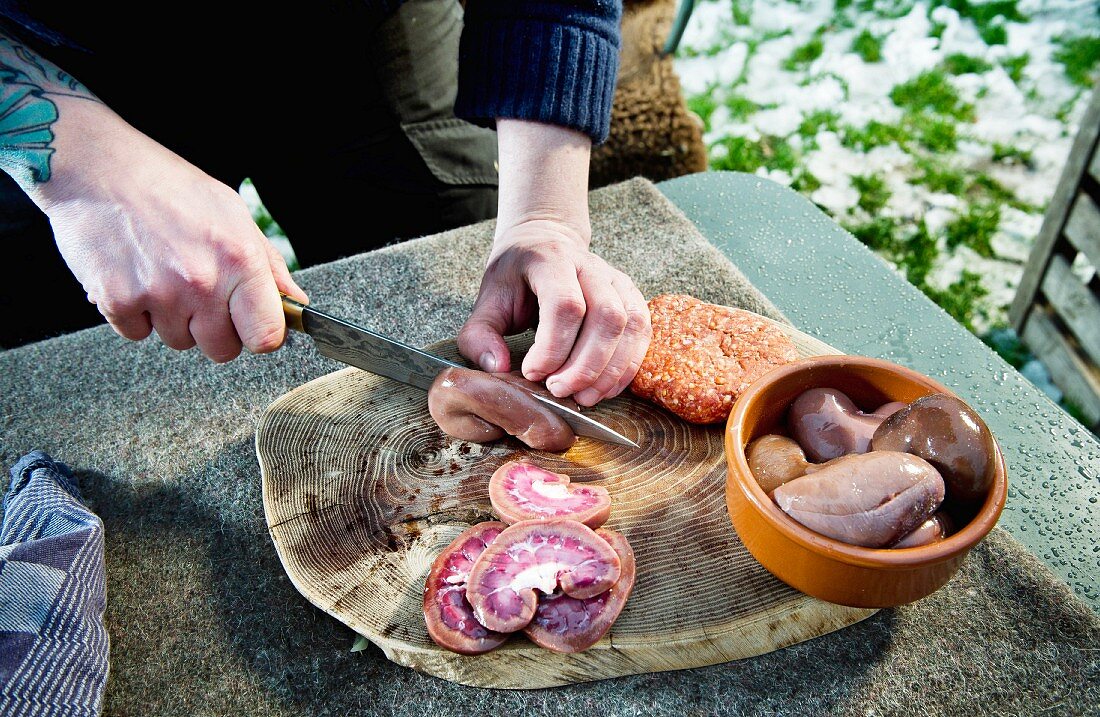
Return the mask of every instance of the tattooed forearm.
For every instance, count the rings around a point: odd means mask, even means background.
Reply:
[[[14,39],[0,34],[0,166],[15,178],[25,183],[44,183],[50,180],[50,161],[55,150],[53,126],[59,115],[57,106],[50,96],[66,96],[98,101],[87,89],[70,75]]]

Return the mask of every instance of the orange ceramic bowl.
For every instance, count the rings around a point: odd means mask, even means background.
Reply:
[[[751,384],[735,403],[727,423],[725,447],[728,469],[725,498],[733,527],[751,554],[770,572],[794,588],[822,600],[853,607],[880,608],[900,605],[923,598],[944,585],[959,568],[968,552],[994,527],[1006,501],[1007,483],[1003,455],[995,440],[995,479],[976,515],[939,543],[904,549],[876,549],[847,544],[810,530],[784,513],[760,487],[748,467],[744,448],[754,439],[769,433],[785,433],[785,412],[796,397],[809,388],[830,387],[844,392],[859,406],[868,410],[891,401],[911,402],[929,393],[954,393],[939,383],[915,371],[884,360],[858,356],[833,355],[806,358],[775,368]]]

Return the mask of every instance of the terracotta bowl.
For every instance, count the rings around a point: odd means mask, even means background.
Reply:
[[[745,453],[746,446],[757,437],[774,432],[783,433],[786,410],[799,394],[813,387],[832,387],[844,392],[865,411],[891,401],[911,402],[929,393],[954,393],[939,383],[915,371],[887,361],[867,357],[838,355],[809,357],[774,369],[751,384],[735,403],[727,423],[725,446],[728,469],[725,497],[733,527],[751,554],[769,571],[794,588],[822,600],[853,607],[881,608],[900,605],[921,599],[944,585],[959,568],[968,552],[994,527],[1006,501],[1007,483],[1003,456],[996,442],[995,476],[990,491],[974,516],[946,539],[930,545],[901,549],[876,549],[847,544],[814,532],[788,516],[766,495],[750,472]]]

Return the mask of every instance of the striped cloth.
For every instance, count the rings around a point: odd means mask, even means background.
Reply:
[[[0,715],[6,717],[99,715],[108,671],[108,637],[103,621],[105,605],[105,576],[103,526],[101,520],[82,504],[76,482],[68,467],[39,450],[24,455],[11,470],[12,481],[0,518]]]

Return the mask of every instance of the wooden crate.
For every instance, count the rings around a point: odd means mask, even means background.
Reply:
[[[1009,313],[1013,327],[1026,345],[1049,369],[1053,381],[1082,412],[1087,425],[1094,431],[1100,429],[1100,152],[1097,147],[1100,134],[1100,89],[1093,94],[1031,253]],[[1087,264],[1086,282],[1072,268],[1077,261]]]

